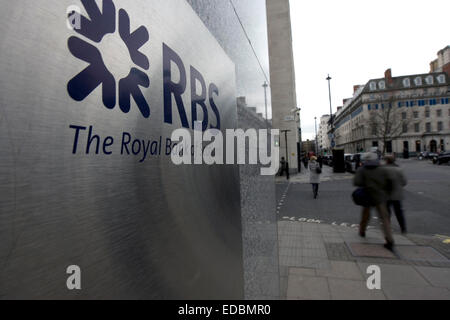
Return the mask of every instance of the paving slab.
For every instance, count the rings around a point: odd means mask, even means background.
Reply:
[[[420,246],[414,245],[412,246],[396,246],[396,252],[402,259],[414,261],[423,261],[446,262],[450,262],[445,256],[441,255],[438,251],[431,247],[427,246]]]
[[[398,258],[392,252],[384,248],[382,244],[371,244],[365,243],[345,242],[350,251],[353,256],[358,257],[365,257],[388,258],[394,258],[392,259]]]
[[[440,288],[428,286],[414,286],[402,284],[397,284],[389,283],[391,284],[382,285],[382,289],[388,299],[393,300],[450,300],[450,291],[444,288]]]
[[[330,286],[331,299],[336,300],[385,300],[386,298],[382,290],[370,290],[367,288],[366,281],[362,281],[343,279],[328,278],[329,288]]]
[[[309,268],[298,268],[293,267],[289,268],[289,274],[295,275],[312,276],[316,276],[316,274],[315,269]]]
[[[352,280],[364,280],[360,269],[355,262],[337,261],[330,261],[330,268],[326,269],[318,269],[316,272],[317,276],[323,276],[329,278],[349,279]]]
[[[295,274],[290,274],[288,281],[287,300],[328,300],[331,298],[328,285],[326,278],[320,277],[311,277]]]
[[[449,289],[450,289],[450,269],[446,268],[424,267],[415,267],[420,273],[423,276],[434,286],[437,287],[445,287]]]

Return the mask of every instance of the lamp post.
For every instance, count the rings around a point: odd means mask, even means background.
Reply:
[[[331,139],[330,143],[331,145],[331,149],[335,148],[334,147],[334,137],[333,122],[332,109],[331,98],[331,94],[330,81],[332,78],[328,75],[326,79],[328,82],[329,96],[330,114],[330,119],[331,135]]]
[[[264,89],[265,105],[265,113],[266,123],[268,127],[268,118],[267,101],[267,91],[268,85],[266,81],[265,81],[263,85],[262,86]]]
[[[318,149],[317,136],[317,125],[316,121],[317,117],[314,117],[315,123],[315,153],[317,157],[318,153]]]
[[[299,119],[298,128],[298,135],[299,141],[297,147],[298,172],[300,173],[301,171],[301,146],[302,142],[301,127],[301,118],[300,114],[301,108],[297,107],[293,109],[292,108],[291,112],[294,113],[294,121],[296,121],[295,115],[296,116],[297,114]]]
[[[287,136],[287,132],[289,132],[292,130],[281,130],[282,134],[284,131],[285,136],[285,140],[286,154],[286,168],[287,180],[289,180],[289,170],[288,151]]]

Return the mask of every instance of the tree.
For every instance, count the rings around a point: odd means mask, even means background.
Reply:
[[[385,155],[386,151],[387,142],[397,138],[403,131],[404,125],[407,125],[410,118],[410,112],[405,108],[399,108],[393,104],[393,98],[391,97],[382,101],[378,105],[378,109],[372,110],[370,112],[369,125],[372,135],[383,142],[382,154]]]

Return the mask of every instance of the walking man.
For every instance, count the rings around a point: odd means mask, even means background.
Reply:
[[[393,207],[395,214],[403,234],[407,232],[406,226],[406,222],[404,216],[402,207],[403,193],[403,188],[408,183],[402,170],[395,162],[395,156],[385,156],[386,164],[385,168],[388,170],[390,177],[391,184],[389,190],[388,196],[387,207],[389,213],[389,217],[391,217],[391,207]]]
[[[390,179],[389,174],[386,168],[380,166],[378,155],[372,151],[363,155],[363,167],[360,167],[357,171],[354,178],[354,185],[362,188],[370,199],[370,203],[363,207],[359,233],[361,237],[365,237],[366,228],[370,220],[370,211],[371,207],[375,207],[377,211],[384,234],[386,242],[384,246],[389,250],[393,250],[394,241],[392,235],[389,216],[387,211],[386,204],[388,197],[388,191],[390,183]]]

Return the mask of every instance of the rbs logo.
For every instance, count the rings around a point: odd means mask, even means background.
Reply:
[[[127,114],[130,110],[131,104],[130,100],[132,96],[144,118],[150,118],[150,107],[140,88],[150,88],[150,80],[148,76],[143,70],[149,70],[149,60],[139,49],[149,41],[149,34],[146,27],[141,26],[133,32],[130,31],[130,19],[128,14],[123,8],[118,11],[118,30],[121,39],[126,46],[130,57],[136,67],[132,67],[127,76],[118,80],[118,94],[116,90],[116,80],[106,65],[99,49],[86,41],[74,36],[70,37],[68,41],[68,47],[73,56],[90,64],[86,68],[68,82],[67,89],[71,98],[77,101],[82,101],[102,84],[102,98],[104,106],[109,109],[113,109],[116,104],[117,94],[121,111]],[[163,67],[164,122],[169,124],[173,122],[173,111],[172,98],[174,98],[182,126],[186,128],[190,127],[182,97],[187,88],[187,82],[186,69],[180,56],[168,46],[162,43]],[[102,12],[94,0],[81,0],[84,7],[90,19],[81,15],[79,27],[74,29],[77,33],[95,43],[99,44],[105,36],[116,32],[116,9],[112,0],[103,0]],[[201,110],[203,115],[202,127],[203,131],[207,130],[209,122],[207,104],[208,103],[215,117],[215,121],[208,128],[220,129],[220,113],[214,100],[214,96],[219,96],[219,89],[213,82],[207,86],[203,75],[195,68],[190,65],[191,123],[191,129],[198,120],[198,111]],[[176,67],[179,72],[178,80],[174,81],[172,75],[172,67]]]

